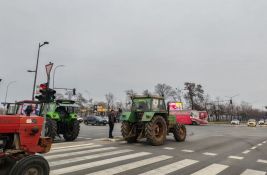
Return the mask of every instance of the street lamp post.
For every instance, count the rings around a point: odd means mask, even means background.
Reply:
[[[43,44],[39,43],[38,50],[37,58],[35,71],[28,70],[28,72],[34,72],[35,73],[33,86],[32,99],[33,101],[34,99],[35,89],[37,76],[38,70],[39,59],[40,49],[41,47],[47,44],[49,44],[49,42],[45,41]]]
[[[12,81],[8,83],[5,96],[5,101],[4,106],[6,106],[8,93],[9,87],[10,85],[16,82],[17,81]]]
[[[55,87],[54,88],[55,81],[55,75],[56,69],[60,67],[64,67],[64,65],[59,65],[55,67],[53,74],[53,90]]]

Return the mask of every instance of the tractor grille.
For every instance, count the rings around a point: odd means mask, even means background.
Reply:
[[[138,112],[137,114],[136,112],[137,121],[141,121],[143,116],[144,112]]]

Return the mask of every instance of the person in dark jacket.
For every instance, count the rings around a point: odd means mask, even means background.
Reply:
[[[109,122],[109,138],[113,138],[112,132],[113,132],[114,125],[115,121],[115,111],[113,110],[112,109],[108,116]]]

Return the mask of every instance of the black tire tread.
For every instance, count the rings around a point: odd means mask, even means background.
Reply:
[[[184,142],[186,138],[186,129],[185,125],[184,125],[177,123],[176,123],[174,127],[173,132],[174,137],[177,142]],[[179,131],[182,126],[183,131],[184,129],[185,135],[183,136],[180,135],[180,131]]]
[[[165,119],[161,116],[154,116],[151,121],[146,124],[145,129],[145,134],[147,138],[148,143],[154,146],[156,146],[163,145],[166,139],[167,131],[167,125]],[[163,134],[163,137],[160,139],[156,139],[154,135],[153,128],[154,125],[157,120],[159,120],[162,124],[164,126],[164,130],[165,130]]]
[[[63,136],[66,141],[71,141],[75,140],[78,136],[80,131],[80,124],[78,120],[74,120],[73,123],[73,129],[70,133],[66,133],[66,131],[63,135]]]
[[[9,175],[21,175],[25,174],[22,172],[32,166],[37,165],[43,170],[43,175],[49,175],[50,170],[49,165],[46,159],[45,160],[42,156],[34,155],[29,155],[31,156],[27,156],[21,159],[14,164],[9,173]]]

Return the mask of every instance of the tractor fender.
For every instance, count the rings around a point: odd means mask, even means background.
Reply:
[[[77,115],[76,113],[70,113],[70,119],[72,120],[76,120],[78,116]]]
[[[53,120],[59,120],[60,118],[58,113],[54,112],[48,112],[46,115],[47,117]]]
[[[127,121],[132,123],[137,121],[136,120],[135,117],[134,112],[123,112],[120,118],[121,121]]]
[[[152,119],[154,116],[156,112],[144,112],[143,116],[142,117],[142,121],[146,122],[147,120],[147,122],[152,120]]]

